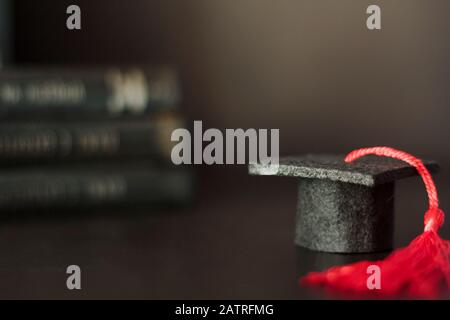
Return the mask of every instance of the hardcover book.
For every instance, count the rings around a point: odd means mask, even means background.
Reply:
[[[191,171],[180,167],[164,167],[152,165],[147,162],[134,162],[126,165],[117,163],[103,163],[87,165],[36,167],[30,167],[12,170],[0,170],[0,209],[13,211],[26,209],[33,210],[56,208],[85,208],[127,206],[179,205],[188,203],[192,200],[193,188],[193,177]]]
[[[119,69],[68,69],[64,70],[50,69],[30,69],[6,70],[0,73],[0,119],[23,118],[39,119],[44,118],[116,118],[124,116],[139,116],[161,110],[173,109],[179,103],[180,95],[177,75],[173,70],[167,67]]]
[[[91,160],[98,160],[105,161],[117,159],[126,159],[134,157],[147,158],[164,162],[170,161],[170,155],[172,146],[171,139],[171,133],[175,129],[183,126],[181,119],[172,112],[160,113],[134,120],[94,121],[52,122],[10,122],[0,125],[0,163],[7,164],[22,164],[50,162],[55,163]]]

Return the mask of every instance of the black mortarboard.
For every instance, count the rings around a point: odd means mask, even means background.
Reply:
[[[249,173],[253,175],[271,175],[295,177],[299,177],[299,183],[295,238],[295,243],[301,246],[318,251],[347,253],[384,251],[391,249],[393,244],[394,208],[394,190],[395,180],[417,175],[416,169],[401,161],[393,159],[370,156],[356,161],[350,164],[344,162],[345,155],[304,155],[306,156],[281,158],[278,165],[274,165],[270,168],[261,164],[249,164]],[[439,168],[437,163],[432,161],[424,161],[425,166],[432,172],[437,172]]]

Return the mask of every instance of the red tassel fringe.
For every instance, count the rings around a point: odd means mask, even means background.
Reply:
[[[429,172],[420,160],[407,153],[387,147],[375,147],[355,150],[346,157],[345,162],[351,162],[363,156],[370,154],[390,157],[405,161],[417,169],[423,180],[428,194],[429,208],[425,215],[424,223],[425,225],[424,232],[412,241],[407,247],[396,250],[383,260],[374,262],[364,261],[343,266],[333,267],[323,272],[312,272],[301,279],[301,285],[322,286],[339,291],[382,296],[396,296],[404,294],[414,297],[435,298],[443,291],[450,289],[450,241],[444,240],[437,234],[444,221],[444,213],[438,206],[438,199],[436,187]],[[371,274],[367,269],[372,265],[380,267],[380,288],[372,289],[368,284],[368,280]]]

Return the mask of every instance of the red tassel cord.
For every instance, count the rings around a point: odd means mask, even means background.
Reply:
[[[424,232],[412,241],[407,247],[398,249],[383,260],[374,262],[364,261],[343,266],[333,267],[323,272],[311,272],[300,280],[303,285],[323,286],[332,289],[359,294],[377,294],[383,296],[389,296],[405,294],[414,297],[434,298],[442,291],[450,289],[450,241],[444,240],[437,234],[444,221],[444,213],[439,207],[437,191],[433,180],[429,172],[420,160],[409,154],[389,147],[374,147],[356,150],[346,155],[345,162],[350,163],[357,159],[366,155],[373,155],[389,157],[404,161],[415,167],[422,178],[428,194],[429,208],[425,215],[424,222]],[[380,287],[375,289],[369,289],[368,280],[371,274],[368,270],[371,265],[378,266],[380,271]]]

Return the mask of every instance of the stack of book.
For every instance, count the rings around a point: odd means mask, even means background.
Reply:
[[[180,103],[180,90],[176,73],[171,68],[159,67],[154,68],[98,69],[55,69],[47,68],[0,70],[0,210],[33,210],[55,208],[84,208],[125,206],[130,207],[188,203],[192,200],[193,174],[185,168],[173,166],[170,159],[172,145],[170,137],[173,130],[183,126],[177,110]]]

